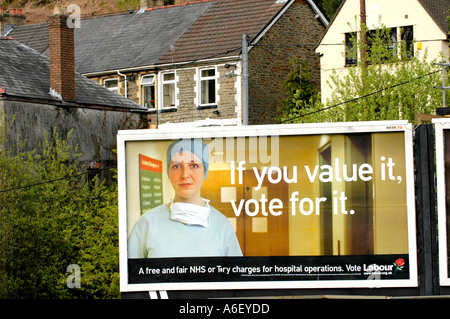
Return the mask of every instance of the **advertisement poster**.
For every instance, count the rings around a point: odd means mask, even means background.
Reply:
[[[121,130],[118,135],[119,179],[119,234],[121,291],[162,290],[369,287],[396,287],[417,286],[413,152],[412,147],[412,126],[404,121],[368,122],[195,128],[188,131],[164,130]],[[139,155],[161,161],[162,204],[141,212]]]
[[[450,244],[449,240],[450,202],[450,146],[450,119],[432,119],[435,126],[436,156],[436,170],[438,222],[439,254],[439,268],[440,284],[443,286],[450,286],[450,267],[448,260]]]

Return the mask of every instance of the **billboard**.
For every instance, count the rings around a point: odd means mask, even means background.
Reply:
[[[438,118],[432,121],[435,126],[436,166],[437,205],[438,225],[439,269],[440,284],[443,286],[450,286],[450,267],[448,260],[450,244],[448,235],[450,225],[448,221],[450,220],[450,193],[449,195],[450,176],[450,120]]]
[[[217,127],[198,128],[189,130],[121,130],[118,135],[120,273],[122,291],[221,289],[256,289],[362,287],[417,287],[417,276],[412,126],[404,121],[373,122]],[[140,155],[162,164],[157,186],[162,191],[162,205],[141,211]]]

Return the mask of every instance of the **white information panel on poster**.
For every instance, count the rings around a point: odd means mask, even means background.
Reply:
[[[180,130],[157,129],[120,131],[118,135],[119,220],[120,268],[121,291],[253,289],[369,287],[417,287],[417,270],[412,125],[404,121],[388,122],[371,122],[215,127]],[[148,159],[145,164],[152,174],[142,175],[142,158]],[[142,211],[142,202],[161,203]]]

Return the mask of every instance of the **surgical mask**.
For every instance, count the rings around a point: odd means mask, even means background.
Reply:
[[[210,207],[208,201],[203,199],[205,202],[205,206],[201,206],[193,204],[180,202],[171,202],[170,208],[171,214],[171,220],[177,221],[187,225],[199,225],[205,227],[209,227],[209,219]]]

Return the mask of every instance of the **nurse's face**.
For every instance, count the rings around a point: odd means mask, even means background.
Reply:
[[[173,156],[169,166],[169,178],[175,193],[174,201],[180,201],[201,204],[200,189],[204,180],[204,168],[201,160],[194,154],[190,152],[182,152]]]

